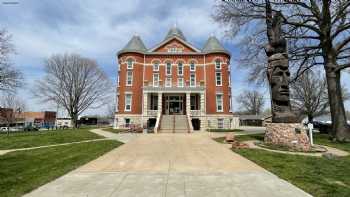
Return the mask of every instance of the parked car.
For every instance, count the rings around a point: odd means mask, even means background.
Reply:
[[[0,131],[2,132],[6,132],[10,130],[9,129],[8,127],[0,127]]]
[[[40,129],[36,127],[34,127],[29,125],[29,126],[24,127],[24,131],[37,131]]]
[[[313,121],[314,128],[319,130],[320,133],[331,133],[332,126],[331,123],[317,121]]]

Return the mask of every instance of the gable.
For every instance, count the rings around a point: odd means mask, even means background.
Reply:
[[[154,48],[149,51],[153,52],[165,52],[174,53],[193,52],[198,52],[200,51],[190,44],[175,37],[174,38],[167,40],[162,43],[161,43]]]

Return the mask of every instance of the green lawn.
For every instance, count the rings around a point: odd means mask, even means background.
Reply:
[[[288,181],[314,196],[320,197],[333,196],[331,197],[350,196],[350,156],[340,158],[328,159],[324,157],[320,158],[308,156],[291,155],[287,154],[275,153],[262,150],[250,149],[238,149],[234,151],[270,171],[276,175]],[[348,151],[350,150],[350,144],[339,143],[330,141],[327,135],[320,135],[318,133],[315,137],[315,143],[334,147]],[[239,141],[255,139],[263,139],[261,133],[260,135],[242,136],[236,136]],[[217,138],[216,140],[220,142]]]
[[[97,139],[104,138],[96,134],[88,131],[90,129],[87,128],[83,129],[74,129],[64,130],[42,131],[29,132],[15,133],[11,133],[8,137],[5,133],[0,135],[0,150],[8,149],[21,148],[33,147],[47,145],[57,144],[64,143],[81,141],[86,140]]]
[[[99,141],[68,145],[24,151],[18,151],[9,153],[0,157],[0,196],[5,197],[12,197],[21,196],[46,183],[57,178],[78,167],[121,145],[121,142],[108,140],[104,141]]]

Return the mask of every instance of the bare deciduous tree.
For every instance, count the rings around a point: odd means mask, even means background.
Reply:
[[[18,115],[24,111],[26,107],[24,101],[18,98],[15,94],[11,93],[4,93],[1,97],[0,104],[1,102],[0,113],[0,120],[6,124],[8,135],[11,128],[9,127],[16,123],[16,119]]]
[[[258,115],[259,114],[262,112],[264,104],[264,97],[262,94],[255,90],[251,91],[245,91],[242,93],[237,97],[237,101],[239,104],[241,109],[247,113],[252,114]]]
[[[73,122],[73,126],[77,127],[78,116],[87,109],[99,107],[104,104],[106,99],[112,91],[112,86],[110,81],[104,72],[99,67],[95,61],[76,54],[66,54],[64,55],[53,55],[45,61],[45,67],[46,75],[43,79],[36,81],[36,88],[34,92],[35,95],[47,102],[52,102],[64,107],[67,111]]]
[[[16,69],[12,67],[12,65],[10,61],[10,55],[14,53],[14,48],[11,42],[11,35],[4,29],[0,31],[0,90],[5,91],[14,91],[16,88],[21,86],[22,84],[21,79],[22,81],[22,76],[21,72]]]
[[[291,84],[291,99],[293,108],[301,114],[308,117],[309,122],[312,122],[314,117],[328,113],[329,107],[327,88],[327,83],[324,77],[321,77],[320,74],[314,73],[312,70],[307,71],[296,80],[295,83]]]
[[[325,69],[333,127],[333,137],[340,141],[350,140],[350,129],[346,122],[346,117],[340,81],[342,70],[350,67],[350,38],[349,34],[350,28],[350,2],[346,0],[342,0],[332,1],[328,0],[284,1],[246,1],[242,2],[228,1],[223,1],[219,2],[214,17],[218,22],[228,26],[231,35],[236,36],[243,32],[249,35],[242,46],[248,49],[247,53],[240,53],[244,55],[240,63],[247,65],[251,64],[251,78],[259,79],[258,75],[265,72],[266,65],[258,62],[266,62],[266,58],[263,53],[266,42],[266,26],[263,25],[266,18],[266,5],[271,4],[273,12],[281,11],[284,19],[283,22],[284,26],[283,31],[284,35],[288,40],[288,50],[290,57],[290,70],[298,77],[304,72],[316,66],[321,65]],[[263,74],[260,78],[266,78]]]

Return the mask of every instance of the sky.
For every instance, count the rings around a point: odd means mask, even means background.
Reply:
[[[33,96],[34,81],[44,76],[44,60],[54,54],[75,53],[94,59],[108,75],[115,85],[116,81],[117,69],[116,53],[123,48],[133,35],[140,35],[147,48],[150,48],[163,40],[167,32],[175,23],[183,32],[188,41],[198,48],[202,48],[209,36],[213,33],[232,54],[231,69],[233,104],[234,110],[239,110],[235,98],[239,93],[246,89],[257,89],[266,95],[266,107],[268,107],[268,93],[265,88],[252,85],[246,81],[246,70],[238,69],[238,62],[234,60],[239,57],[238,39],[230,39],[225,36],[225,28],[214,22],[211,16],[214,11],[213,6],[216,0],[146,0],[112,0],[107,1],[101,0],[76,0],[72,1],[64,0],[0,0],[0,28],[6,28],[12,35],[12,40],[17,53],[11,58],[15,66],[24,73],[25,86],[17,92],[26,103],[28,110],[38,111],[51,110],[56,110],[56,106],[41,101]],[[343,78],[343,82],[350,90],[350,75],[346,74]],[[103,109],[86,111],[85,114],[91,115],[104,113]],[[346,106],[350,111],[350,102],[346,102]]]

